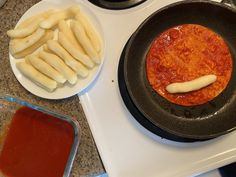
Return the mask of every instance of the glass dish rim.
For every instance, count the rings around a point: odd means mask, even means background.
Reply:
[[[44,108],[45,107],[38,106],[29,102],[24,100],[17,97],[6,94],[4,95],[0,95],[0,100],[5,100],[11,102],[16,103],[20,105],[25,106],[38,111],[54,116],[54,117],[64,121],[68,123],[73,127],[74,131],[74,139],[70,152],[65,169],[63,175],[63,177],[69,177],[78,148],[80,140],[81,134],[81,130],[80,126],[78,122],[72,118],[66,115],[58,113],[55,112]]]

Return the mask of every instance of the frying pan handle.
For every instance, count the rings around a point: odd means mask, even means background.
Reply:
[[[236,6],[234,0],[222,0],[221,3],[228,5],[229,5],[236,8]]]

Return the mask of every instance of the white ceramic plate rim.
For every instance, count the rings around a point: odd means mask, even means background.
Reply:
[[[16,63],[21,61],[24,59],[16,59],[9,53],[10,64],[14,74],[16,78],[24,88],[33,94],[42,98],[51,99],[62,99],[70,97],[74,95],[86,92],[86,89],[91,87],[96,82],[96,78],[98,77],[103,65],[104,61],[104,55],[105,45],[103,36],[103,31],[99,21],[89,8],[85,3],[74,0],[45,0],[36,4],[26,11],[20,19],[16,25],[16,26],[22,21],[33,15],[34,15],[51,8],[64,9],[73,5],[80,5],[81,10],[86,13],[95,27],[97,31],[100,35],[102,40],[102,49],[101,56],[102,61],[101,61],[100,65],[96,65],[93,69],[91,69],[87,77],[83,79],[78,77],[78,82],[74,85],[70,85],[68,82],[62,87],[57,88],[54,92],[49,92],[34,83],[26,77],[20,73],[20,72],[16,67]]]

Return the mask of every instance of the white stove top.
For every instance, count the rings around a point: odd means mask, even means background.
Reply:
[[[159,176],[164,177],[183,177],[196,175],[236,161],[236,131],[218,138],[203,142],[187,143],[178,143],[163,139],[153,134],[144,128],[134,119],[125,106],[119,92],[117,76],[117,72],[120,55],[125,44],[131,35],[143,20],[152,13],[160,8],[178,0],[148,0],[140,5],[130,9],[118,11],[108,10],[102,9],[95,6],[87,1],[82,2],[90,8],[97,18],[102,28],[106,45],[105,54],[105,61],[100,75],[94,83],[85,94],[79,96],[98,149],[107,172],[110,177],[155,177]]]

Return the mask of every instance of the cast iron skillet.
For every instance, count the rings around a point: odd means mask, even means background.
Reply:
[[[128,92],[131,99],[134,104],[143,115],[145,117],[157,127],[169,133],[183,138],[196,139],[207,139],[216,137],[228,133],[236,128],[236,72],[234,68],[236,67],[236,11],[232,8],[220,3],[205,1],[182,1],[162,8],[154,13],[141,24],[131,37],[127,45],[127,49],[124,55],[124,77]],[[156,93],[150,86],[147,80],[145,67],[146,55],[152,42],[160,33],[169,28],[181,24],[199,24],[211,29],[223,37],[230,49],[233,60],[233,70],[231,78],[225,90],[218,96],[210,102],[197,106],[182,106],[171,103]]]

